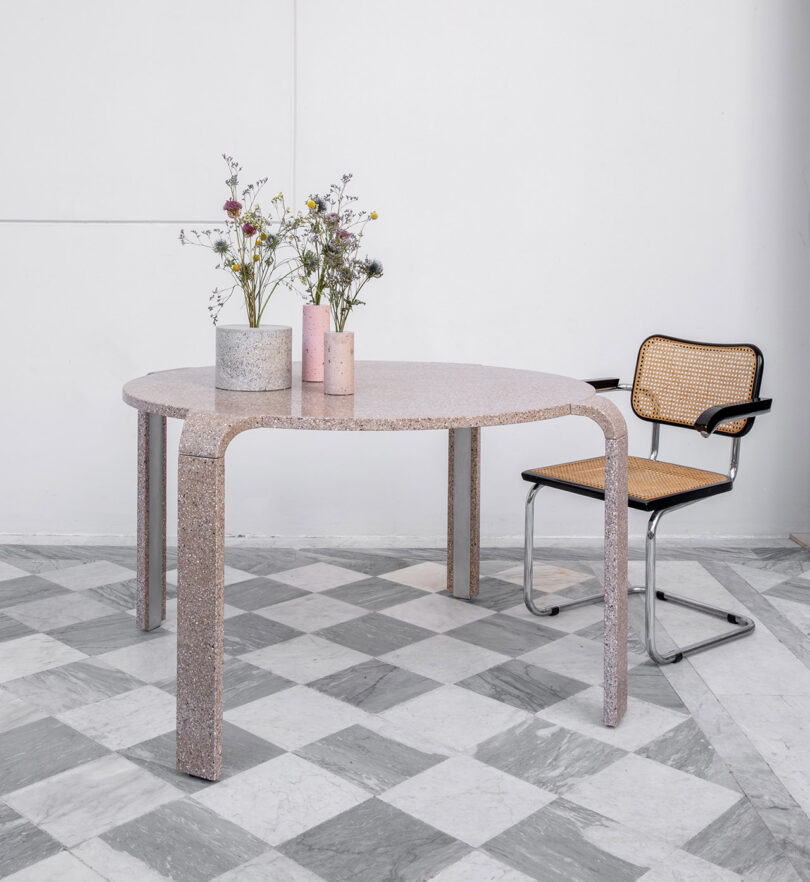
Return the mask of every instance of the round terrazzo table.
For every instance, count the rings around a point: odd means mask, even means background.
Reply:
[[[605,543],[605,725],[617,726],[626,708],[626,631],[627,439],[625,422],[617,408],[582,381],[546,373],[466,364],[388,362],[359,362],[356,367],[356,390],[353,396],[325,396],[322,383],[302,383],[299,363],[294,366],[292,389],[272,392],[233,392],[214,388],[214,367],[178,369],[148,374],[124,385],[123,400],[138,410],[138,625],[146,630],[159,626],[165,614],[165,555],[166,417],[183,419],[178,468],[178,587],[177,768],[185,773],[215,781],[221,776],[224,608],[224,454],[229,443],[238,433],[255,428],[343,431],[445,430],[449,432],[448,539],[448,588],[454,596],[468,598],[478,594],[480,431],[483,427],[532,422],[574,414],[594,419],[604,431],[606,460]]]

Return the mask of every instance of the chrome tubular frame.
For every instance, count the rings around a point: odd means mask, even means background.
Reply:
[[[683,597],[656,589],[656,541],[657,529],[664,514],[693,503],[684,503],[678,506],[653,512],[648,521],[645,550],[645,586],[628,588],[628,594],[645,594],[645,647],[651,659],[659,665],[677,663],[687,656],[750,634],[755,629],[755,623],[746,617]],[[675,603],[702,613],[726,620],[735,626],[733,630],[677,649],[668,653],[662,653],[657,649],[655,626],[655,600]],[[535,484],[529,491],[526,502],[524,552],[524,602],[531,613],[538,616],[554,616],[565,610],[604,601],[604,592],[539,608],[534,602],[533,590],[534,503],[536,495],[543,485]],[[738,439],[734,439],[732,458],[732,470],[736,470],[736,456],[739,452]]]

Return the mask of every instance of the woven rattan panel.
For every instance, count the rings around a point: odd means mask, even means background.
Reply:
[[[695,469],[680,465],[634,457],[628,457],[628,495],[633,498],[648,501],[728,481],[727,475]],[[535,474],[601,490],[605,490],[604,457],[586,460],[531,470]]]
[[[632,404],[634,412],[641,418],[692,427],[701,413],[709,407],[746,401],[752,397],[757,369],[757,353],[749,346],[717,346],[673,340],[665,337],[650,337],[641,347],[633,385]],[[745,427],[745,419],[722,425],[717,432],[735,434]]]

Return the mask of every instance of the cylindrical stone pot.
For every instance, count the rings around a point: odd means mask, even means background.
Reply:
[[[354,395],[354,332],[329,332],[324,335],[325,347],[324,382],[324,392],[329,395]]]
[[[255,329],[245,325],[225,325],[216,327],[216,388],[237,391],[270,391],[290,388],[292,383],[292,327],[266,324]]]
[[[324,382],[324,334],[330,331],[330,305],[323,305],[305,304],[303,308],[302,335],[302,380],[308,382]]]

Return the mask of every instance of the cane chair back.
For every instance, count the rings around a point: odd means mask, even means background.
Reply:
[[[640,347],[632,389],[632,407],[635,414],[643,420],[683,427],[693,427],[701,414],[709,407],[748,401],[759,394],[764,359],[759,349],[752,345],[731,345],[698,343],[656,334],[646,339]],[[739,437],[749,432],[755,419],[749,417],[722,425],[715,431],[730,436]]]

